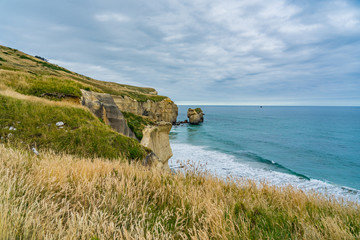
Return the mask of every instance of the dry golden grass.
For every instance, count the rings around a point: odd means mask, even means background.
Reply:
[[[266,185],[258,186],[251,181],[230,179],[224,181],[194,168],[187,169],[184,174],[163,173],[140,166],[108,161],[103,159],[82,159],[67,155],[59,155],[49,152],[43,152],[37,157],[28,152],[11,149],[0,145],[0,239],[360,239],[360,207],[356,204],[336,202],[315,194],[307,194],[291,188],[278,188]]]
[[[15,91],[5,86],[0,83],[0,95],[6,96],[10,97],[35,103],[45,104],[49,105],[58,106],[73,107],[80,108],[85,110],[89,110],[87,108],[83,106],[78,102],[64,100],[62,101],[52,101],[45,98],[43,98],[32,96],[22,94]]]

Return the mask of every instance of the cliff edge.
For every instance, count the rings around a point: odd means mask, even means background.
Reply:
[[[1,142],[5,141],[14,145],[21,143],[41,149],[47,148],[59,152],[63,151],[82,156],[100,156],[113,159],[124,157],[128,160],[143,160],[151,149],[163,166],[167,166],[167,161],[172,155],[168,136],[172,123],[176,121],[178,110],[177,106],[168,97],[160,96],[154,88],[139,87],[96,80],[76,73],[57,65],[49,63],[44,57],[35,57],[14,49],[0,45],[0,99],[3,103],[0,113],[7,118],[0,118],[0,132]],[[165,125],[156,123],[163,121],[170,123]],[[56,126],[56,122],[62,122],[61,127]],[[143,141],[144,147],[139,143]],[[14,109],[19,111],[10,111]]]

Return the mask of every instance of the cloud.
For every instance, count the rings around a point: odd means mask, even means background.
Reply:
[[[332,1],[328,7],[327,18],[328,18],[329,24],[341,31],[354,31],[354,30],[358,32],[360,31],[359,22],[360,24],[360,13],[359,8],[355,8],[345,1]]]
[[[142,0],[137,1],[93,0],[84,10],[79,2],[70,2],[65,5],[53,3],[41,4],[41,0],[37,0],[31,4],[23,2],[29,11],[17,12],[16,4],[9,3],[0,18],[1,43],[54,60],[75,71],[98,79],[130,84],[155,87],[162,94],[167,95],[179,102],[190,102],[213,103],[217,102],[237,104],[252,102],[291,103],[335,104],[337,100],[351,104],[360,104],[360,58],[360,26],[360,6],[354,2],[346,0],[313,1],[261,0],[162,0],[150,2]],[[65,19],[63,11],[68,9],[72,16]]]
[[[127,84],[134,83],[125,76],[120,73],[117,72],[100,65],[85,64],[81,62],[69,62],[53,59],[49,59],[49,62],[72,70],[73,71],[78,73],[82,73],[86,72],[91,76],[96,79],[101,79],[105,81],[113,81],[115,80],[122,83]],[[140,84],[139,82],[138,85]]]
[[[95,17],[96,20],[102,22],[111,22],[111,21],[123,23],[121,22],[127,22],[131,20],[126,16],[122,14],[118,13],[103,13],[101,14],[96,14]]]

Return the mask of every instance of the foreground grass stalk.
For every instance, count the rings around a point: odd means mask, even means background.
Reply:
[[[263,184],[259,186],[252,181],[229,179],[225,181],[193,168],[186,169],[184,173],[169,174],[151,170],[136,164],[132,165],[98,158],[94,159],[82,158],[50,152],[41,152],[39,157],[25,151],[12,149],[0,144],[0,239],[360,239],[360,209],[358,204],[346,202],[339,202],[314,193],[304,193],[291,187],[280,188]]]

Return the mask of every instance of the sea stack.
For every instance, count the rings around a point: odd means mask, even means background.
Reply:
[[[187,112],[187,116],[189,119],[189,123],[192,124],[196,125],[204,121],[203,115],[204,116],[205,114],[203,112],[201,108],[197,108],[193,109],[189,108]]]

